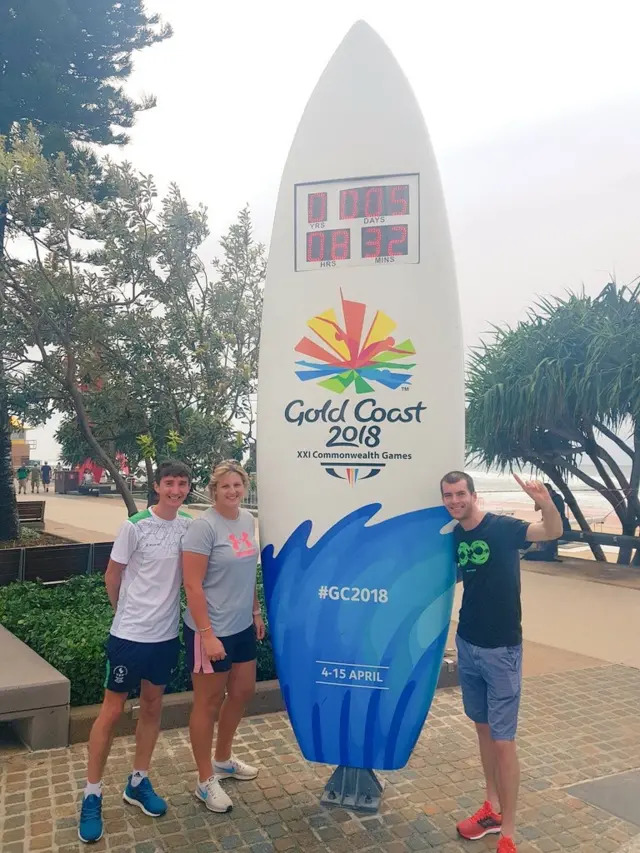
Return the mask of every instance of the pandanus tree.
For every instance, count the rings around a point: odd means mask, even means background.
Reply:
[[[492,339],[473,350],[469,364],[467,382],[467,446],[470,457],[481,463],[502,470],[531,466],[550,479],[562,493],[580,527],[589,532],[591,528],[568,481],[571,476],[600,494],[609,504],[625,535],[634,536],[640,523],[640,285],[622,286],[610,281],[595,298],[582,293],[559,298],[541,300],[515,328],[494,328]],[[619,549],[618,562],[629,564],[633,550],[625,545]],[[605,560],[602,549],[596,544],[591,546],[597,559]],[[632,561],[640,566],[640,548]]]

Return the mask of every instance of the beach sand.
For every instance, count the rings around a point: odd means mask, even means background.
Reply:
[[[508,514],[526,521],[540,521],[541,514],[535,511],[531,500],[521,491],[482,489],[482,478],[476,484],[480,505],[484,510],[502,514]],[[575,494],[578,502],[593,532],[622,533],[620,521],[609,503],[599,495],[593,492]],[[587,559],[594,559],[591,549],[582,543],[569,543],[559,546],[559,555]],[[602,546],[608,561],[616,562],[619,548],[613,546]],[[566,512],[573,530],[581,530],[568,507]]]

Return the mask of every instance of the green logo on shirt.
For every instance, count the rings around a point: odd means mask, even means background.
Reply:
[[[466,567],[469,562],[477,566],[485,565],[488,561],[490,557],[490,549],[488,543],[483,540],[476,540],[469,544],[463,541],[459,543],[458,550],[458,562],[461,568]]]

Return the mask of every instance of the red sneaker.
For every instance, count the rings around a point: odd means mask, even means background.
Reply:
[[[490,802],[486,801],[482,807],[473,815],[469,818],[457,824],[457,832],[464,838],[468,840],[474,840],[482,838],[489,834],[500,834],[502,821],[501,815],[495,813]],[[509,849],[506,848],[499,853],[510,853]]]
[[[504,836],[502,836],[499,840],[496,853],[517,853],[517,849],[515,844],[512,838]]]

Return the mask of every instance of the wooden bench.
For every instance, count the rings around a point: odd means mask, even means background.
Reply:
[[[81,494],[97,496],[101,494],[108,494],[114,491],[113,487],[109,484],[80,484],[77,491]]]
[[[30,501],[17,501],[19,522],[37,529],[44,529],[44,523],[45,507],[46,501]]]
[[[0,625],[0,648],[2,652],[2,664],[0,668],[0,721],[8,721],[24,744],[33,750],[51,749],[69,746],[70,681],[6,629]]]

